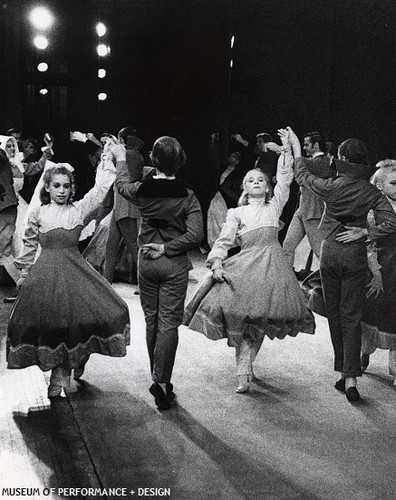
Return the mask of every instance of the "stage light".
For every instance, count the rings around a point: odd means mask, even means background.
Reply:
[[[231,41],[231,50],[233,48],[235,40],[235,36],[233,35],[232,34]]]
[[[107,30],[105,25],[101,22],[96,25],[96,30],[99,37],[101,37],[105,35]]]
[[[103,101],[107,99],[107,94],[103,92],[101,93],[99,93],[98,96],[98,100]]]
[[[43,72],[47,71],[48,69],[48,64],[44,62],[40,62],[42,63],[39,63],[37,67],[38,71]]]
[[[43,50],[47,48],[48,46],[48,40],[45,36],[39,35],[34,38],[33,42],[37,49]]]
[[[234,67],[233,66],[233,61],[231,58],[230,63],[230,68]]]
[[[31,12],[30,16],[30,20],[34,27],[40,30],[46,30],[51,27],[54,21],[54,17],[48,9],[44,7],[35,7]]]
[[[106,74],[106,70],[101,68],[101,69],[98,70],[98,77],[101,78],[105,78],[107,73]]]
[[[110,52],[110,47],[107,45],[103,44],[99,44],[97,47],[97,52],[100,57],[104,57],[108,55]]]
[[[39,93],[42,95],[46,95],[48,93],[48,89],[47,88],[44,88],[40,89]]]

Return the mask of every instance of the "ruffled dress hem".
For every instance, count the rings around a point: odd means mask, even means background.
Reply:
[[[48,371],[60,366],[69,369],[74,369],[86,362],[91,354],[95,353],[113,357],[124,357],[127,353],[126,346],[130,344],[130,326],[127,324],[123,332],[114,334],[107,338],[103,338],[98,336],[93,335],[84,343],[80,343],[71,349],[63,342],[59,344],[53,349],[47,346],[37,346],[26,344],[20,344],[14,347],[10,346],[10,341],[8,338],[8,353],[7,360],[8,362],[7,369],[19,369],[36,365],[43,371]]]

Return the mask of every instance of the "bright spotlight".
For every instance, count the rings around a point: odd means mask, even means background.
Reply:
[[[99,93],[98,96],[98,100],[103,101],[107,99],[107,94],[103,92],[101,93]]]
[[[233,48],[235,40],[235,36],[233,35],[232,34],[231,41],[231,48]]]
[[[47,71],[48,69],[48,64],[44,62],[40,62],[42,63],[39,63],[37,67],[38,71],[43,72]]]
[[[43,50],[47,48],[48,46],[48,40],[45,36],[39,35],[34,38],[33,42],[37,49]]]
[[[48,9],[44,7],[35,7],[31,12],[30,16],[30,20],[34,27],[40,30],[46,30],[51,27],[54,21],[54,17]]]
[[[96,25],[96,30],[99,37],[101,37],[105,35],[107,30],[105,25],[101,22]]]
[[[98,72],[98,77],[101,78],[105,78],[106,76],[106,70],[104,69],[99,69]]]
[[[42,95],[46,95],[48,93],[48,89],[47,88],[44,88],[40,89],[39,93]]]
[[[99,44],[97,47],[97,52],[100,57],[104,57],[108,55],[110,52],[110,47],[104,44]]]

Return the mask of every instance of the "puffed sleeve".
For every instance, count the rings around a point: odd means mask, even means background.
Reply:
[[[222,227],[220,234],[208,256],[206,263],[206,267],[212,268],[216,262],[222,262],[227,256],[228,250],[236,245],[238,226],[239,228],[239,218],[236,209],[228,209],[226,220]]]
[[[19,257],[14,260],[14,264],[18,269],[22,270],[22,274],[29,271],[35,260],[37,250],[39,243],[39,225],[40,227],[39,219],[40,207],[31,212],[27,224],[23,238],[23,248],[21,253]]]
[[[113,162],[106,154],[102,154],[102,158],[97,168],[94,187],[80,200],[74,203],[80,214],[84,218],[91,212],[101,205],[114,182],[116,177],[116,169]]]
[[[284,207],[288,200],[290,192],[290,186],[293,180],[293,158],[290,152],[286,151],[287,152],[282,152],[278,159],[276,180],[277,180],[274,190],[274,196],[271,202],[276,205],[278,213],[281,214]]]

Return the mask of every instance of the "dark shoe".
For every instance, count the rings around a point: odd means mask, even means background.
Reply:
[[[350,388],[346,389],[346,397],[349,402],[355,402],[359,401],[360,397],[359,393],[356,387],[348,387]]]
[[[176,399],[176,395],[173,391],[173,384],[171,383],[167,383],[166,386],[166,396],[168,400],[169,401],[173,401]]]
[[[166,396],[161,387],[158,383],[153,383],[149,389],[149,392],[154,396],[156,405],[157,405],[158,409],[162,410],[166,410],[170,409],[170,405],[169,401]]]
[[[6,297],[3,299],[3,303],[11,303],[15,302],[16,298],[17,298],[17,294],[13,295],[15,296]]]
[[[338,391],[345,392],[345,378],[343,378],[337,381],[336,382],[334,386]]]
[[[364,372],[367,368],[369,364],[370,360],[370,356],[371,355],[362,353],[360,361],[361,367],[362,372]]]

